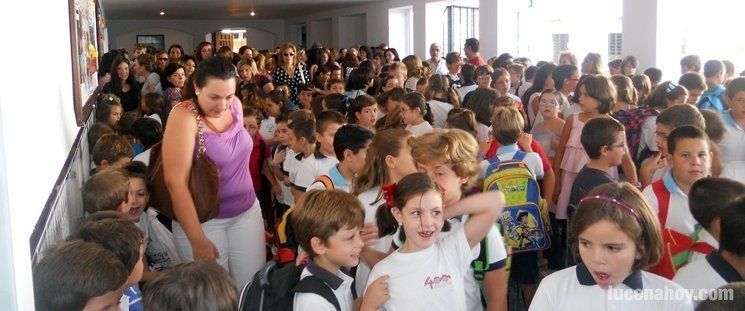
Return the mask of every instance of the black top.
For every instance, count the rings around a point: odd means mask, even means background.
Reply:
[[[136,86],[132,86],[129,91],[125,92],[120,91],[116,92],[112,89],[112,82],[107,82],[103,87],[101,91],[103,93],[112,93],[120,98],[123,108],[123,112],[127,112],[129,111],[136,110],[139,105],[139,99],[140,91]]]
[[[591,168],[584,166],[577,175],[575,179],[570,193],[569,206],[572,207],[576,207],[580,200],[596,187],[603,184],[609,183],[613,183],[614,181],[608,173],[604,171]]]
[[[274,70],[272,78],[275,86],[283,85],[287,85],[290,91],[290,100],[295,104],[299,103],[297,97],[297,88],[303,84],[310,83],[310,79],[309,74],[307,69],[303,63],[298,63],[295,69],[294,77],[290,78],[288,74],[284,70],[282,67],[278,67]]]

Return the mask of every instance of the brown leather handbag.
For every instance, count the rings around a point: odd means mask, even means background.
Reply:
[[[188,185],[200,223],[205,222],[218,216],[220,208],[220,198],[219,194],[220,176],[219,169],[212,159],[206,155],[204,141],[204,121],[191,102],[187,108],[195,115],[198,129],[198,140],[199,148],[196,157],[192,163]],[[162,141],[151,147],[149,171],[148,175],[151,191],[148,204],[170,219],[176,220],[172,201],[166,185],[163,169]]]

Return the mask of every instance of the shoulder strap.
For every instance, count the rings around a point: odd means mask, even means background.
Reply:
[[[329,176],[327,175],[320,175],[322,176],[317,177],[313,183],[320,182],[322,183],[327,190],[334,190],[335,188],[333,182]]]
[[[528,154],[522,151],[519,150],[514,154],[513,159],[514,160],[519,161],[523,161],[527,155]]]
[[[652,189],[658,201],[658,215],[660,222],[662,228],[664,229],[666,225],[666,220],[669,210],[670,193],[665,186],[663,180],[658,180],[652,184]]]
[[[341,307],[335,295],[331,289],[320,279],[314,276],[310,275],[298,281],[298,283],[292,290],[293,293],[311,293],[319,295],[325,299],[334,306],[337,311],[341,311]]]

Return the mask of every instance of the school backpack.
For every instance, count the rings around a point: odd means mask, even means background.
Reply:
[[[722,101],[721,96],[725,91],[725,87],[719,87],[712,92],[704,93],[696,104],[696,107],[700,109],[708,109],[715,110],[720,113],[723,113],[727,108]]]
[[[540,195],[540,188],[538,183],[531,172],[523,161],[528,153],[517,151],[511,160],[500,160],[498,155],[488,160],[489,164],[485,174],[484,191],[501,191],[505,198],[505,205],[502,215],[498,218],[498,223],[504,231],[504,238],[507,246],[511,248],[513,254],[522,252],[542,250],[550,247],[550,223],[546,204]]]
[[[639,154],[639,148],[641,140],[642,130],[642,124],[647,117],[656,116],[659,114],[654,108],[636,108],[635,109],[615,111],[612,115],[617,121],[624,125],[627,143],[630,155],[635,164],[640,168],[641,161],[652,155],[651,151],[647,149],[643,150],[641,154]]]
[[[663,246],[663,253],[659,263],[649,270],[651,272],[669,279],[673,278],[678,269],[687,264],[690,259],[692,252],[698,252],[704,254],[710,254],[715,250],[712,246],[704,242],[698,242],[699,237],[699,233],[703,228],[697,224],[693,233],[686,235],[665,226],[669,210],[670,194],[669,190],[665,186],[663,180],[659,180],[651,184],[654,193],[658,201],[658,216],[662,230]]]
[[[316,178],[312,184],[314,184],[317,182],[319,182],[323,184],[325,189],[328,190],[334,190],[335,188],[332,179],[327,175],[321,175]]]
[[[294,293],[312,293],[321,296],[333,305],[337,311],[341,310],[340,304],[332,290],[320,279],[311,275],[306,277],[301,280],[300,277],[305,265],[296,266],[292,263],[283,265],[276,261],[272,260],[263,266],[259,271],[254,274],[252,281],[245,285],[241,293],[238,310],[243,311],[278,311],[293,310]]]

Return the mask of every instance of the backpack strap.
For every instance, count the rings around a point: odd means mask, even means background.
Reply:
[[[480,251],[478,257],[472,261],[472,268],[474,275],[474,277],[478,284],[479,285],[481,301],[483,307],[486,307],[485,292],[483,283],[485,279],[486,270],[488,269],[490,264],[489,259],[490,257],[488,251],[488,237],[486,237],[479,243]]]
[[[334,306],[337,311],[341,311],[341,307],[333,291],[329,288],[327,284],[320,279],[314,276],[310,275],[298,281],[298,283],[292,290],[293,293],[310,293],[319,295],[325,299]]]
[[[661,226],[661,228],[665,228],[666,224],[666,220],[669,210],[670,193],[665,186],[663,180],[658,180],[652,184],[652,189],[658,201],[658,215]]]
[[[335,188],[333,182],[329,176],[327,175],[322,175],[318,177],[317,177],[313,183],[319,182],[323,184],[326,190],[334,190]]]
[[[517,150],[514,155],[513,158],[513,160],[519,161],[523,161],[527,155],[528,154],[520,150]]]

